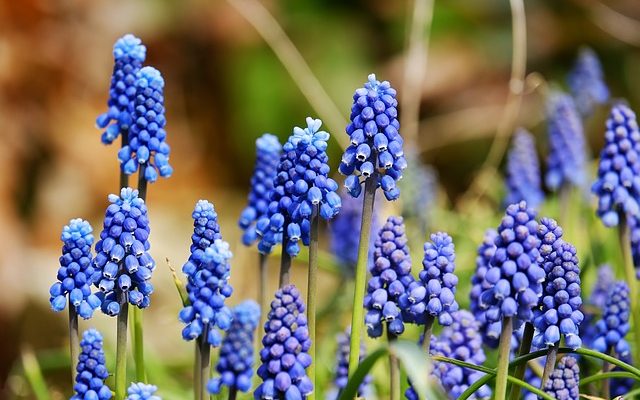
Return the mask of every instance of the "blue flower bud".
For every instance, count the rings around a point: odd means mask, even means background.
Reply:
[[[125,400],[160,400],[162,399],[154,394],[158,389],[155,385],[151,385],[143,383],[132,383],[127,390],[128,395]]]

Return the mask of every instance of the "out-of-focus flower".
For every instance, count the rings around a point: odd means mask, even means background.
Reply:
[[[89,399],[102,400],[110,400],[113,394],[104,381],[108,378],[109,373],[106,367],[102,336],[96,329],[89,329],[83,333],[83,337],[80,344],[81,348],[81,352],[77,361],[77,368],[76,383],[74,386],[74,394],[70,400],[85,400]]]
[[[157,386],[143,383],[132,383],[127,390],[127,396],[126,400],[163,400],[158,396],[154,394],[158,390]]]
[[[610,290],[602,318],[597,322],[596,326],[598,334],[593,343],[593,348],[599,352],[606,353],[613,349],[619,357],[624,357],[629,353],[630,349],[628,342],[624,339],[630,328],[629,323],[630,309],[629,286],[623,281],[617,281]]]
[[[590,115],[597,105],[601,105],[607,102],[610,95],[609,90],[604,80],[604,76],[600,62],[595,52],[589,48],[582,48],[578,56],[575,65],[568,77],[568,82],[572,95],[574,98],[579,111],[584,116]]]
[[[350,335],[351,331],[349,327],[345,332],[337,336],[338,347],[336,353],[336,363],[334,377],[334,387],[326,397],[330,400],[336,400],[340,392],[346,387],[348,379],[349,358],[350,346]],[[366,375],[364,379],[358,388],[357,397],[370,397],[372,394],[372,389],[371,385],[372,379],[371,375]],[[361,343],[360,350],[360,361],[366,357],[366,349],[364,343]]]
[[[577,400],[580,398],[579,391],[579,368],[577,360],[572,356],[568,355],[561,359],[546,383],[544,389],[545,392],[554,398],[560,400]]]
[[[438,185],[438,179],[437,172],[433,167],[423,164],[415,150],[406,149],[405,156],[408,166],[403,172],[403,176],[398,185],[403,194],[402,205],[402,216],[409,219],[416,219],[420,226],[421,235],[425,235],[430,224],[432,216],[432,212],[436,205]]]
[[[498,321],[490,323],[486,318],[485,311],[480,304],[480,296],[485,290],[490,289],[491,285],[484,280],[487,272],[491,266],[490,262],[496,250],[495,241],[497,235],[497,231],[493,229],[488,229],[485,233],[483,241],[478,247],[476,259],[476,269],[471,281],[472,285],[470,296],[470,309],[479,323],[484,344],[491,348],[497,348],[498,344],[498,340],[501,330],[501,323]]]
[[[631,378],[612,378],[610,381],[611,396],[616,397],[625,395],[632,390],[635,383],[635,379]],[[625,356],[618,357],[622,361],[633,366],[633,362],[631,353],[630,352]],[[625,371],[621,368],[616,366],[612,371],[615,372],[622,372]]]
[[[525,130],[520,128],[515,133],[513,139],[512,146],[508,154],[506,170],[506,180],[507,192],[505,200],[505,205],[526,201],[530,207],[537,208],[544,199],[544,194],[541,187],[540,169],[533,136]]]
[[[592,307],[598,310],[604,310],[609,292],[615,281],[615,276],[609,264],[603,264],[598,267],[596,280],[592,288],[589,303]],[[580,335],[586,348],[593,348],[592,344],[598,334],[595,325],[596,314],[590,312],[585,308],[583,312],[585,318],[580,327]]]

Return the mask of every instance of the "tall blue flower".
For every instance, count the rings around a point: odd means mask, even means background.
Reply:
[[[506,180],[507,192],[505,200],[505,205],[516,203],[525,200],[530,207],[537,208],[544,199],[544,195],[541,188],[541,174],[533,136],[525,130],[521,128],[515,132],[513,139],[512,146],[508,154],[506,170]]]
[[[326,220],[333,218],[340,211],[341,205],[340,197],[336,192],[338,185],[334,180],[328,177],[330,170],[326,151],[329,134],[320,129],[322,121],[318,119],[306,118],[307,128],[294,127],[293,133],[283,147],[284,152],[280,160],[267,214],[258,221],[256,230],[261,239],[258,248],[262,253],[270,253],[274,245],[282,242],[283,232],[287,233],[288,242],[284,244],[285,250],[292,256],[296,256],[300,249],[298,242],[302,239],[303,245],[308,245],[310,240],[310,220],[314,206],[319,206],[319,216]]]
[[[76,383],[74,386],[74,394],[70,400],[85,400],[89,399],[102,400],[109,400],[112,396],[111,390],[106,386],[105,381],[109,375],[105,362],[105,356],[103,348],[103,339],[101,334],[95,329],[89,329],[83,333],[83,337],[80,344],[81,348],[81,352],[78,358],[77,367]]]
[[[305,312],[305,307],[299,291],[294,285],[287,285],[277,291],[271,305],[271,310],[268,315],[268,320],[264,327],[265,334],[262,340],[263,349],[259,352],[262,364],[258,369],[256,374],[263,380],[254,393],[254,399],[293,400],[304,400],[313,390],[313,386],[306,372],[312,361],[307,351],[311,345]]]
[[[149,253],[150,245],[148,239],[150,231],[147,209],[144,200],[138,197],[138,191],[130,188],[122,188],[119,196],[112,194],[108,197],[110,204],[106,210],[100,239],[96,244],[96,256],[94,260],[94,266],[101,274],[101,278],[94,282],[105,296],[102,305],[103,312],[111,316],[117,315],[122,305],[120,295],[125,296],[125,301],[140,308],[147,308],[150,303],[150,294],[154,291],[150,280],[155,267],[155,262]]]
[[[580,113],[585,116],[591,114],[597,105],[601,105],[607,102],[610,95],[609,90],[604,79],[602,68],[599,60],[595,52],[589,48],[583,48],[580,52],[573,68],[568,77],[568,82],[570,89]]]
[[[593,307],[583,309],[583,313],[585,318],[580,327],[580,335],[586,348],[593,348],[592,344],[598,334],[595,324],[597,315],[590,311],[591,309],[600,310],[604,310],[608,298],[609,292],[615,281],[615,276],[609,264],[603,264],[598,267],[596,280],[593,285],[589,299],[589,305]]]
[[[499,321],[506,317],[515,317],[522,322],[530,322],[533,318],[533,310],[538,304],[539,298],[542,294],[542,283],[545,279],[545,270],[538,265],[540,241],[537,236],[538,225],[535,211],[527,207],[527,203],[523,201],[517,204],[509,205],[498,229],[498,235],[495,240],[496,248],[495,253],[491,260],[491,266],[484,277],[489,288],[484,291],[480,298],[480,306],[486,310],[486,317],[489,322]]]
[[[127,134],[133,120],[131,114],[136,93],[135,83],[137,74],[145,60],[146,54],[146,48],[140,39],[131,34],[126,34],[115,42],[113,49],[114,65],[109,93],[108,106],[108,111],[98,116],[96,123],[98,127],[105,130],[102,134],[101,139],[104,144],[110,144],[121,134]]]
[[[132,122],[129,132],[129,143],[118,151],[118,158],[123,166],[123,170],[127,175],[131,175],[140,169],[145,179],[149,182],[156,182],[158,174],[162,177],[170,177],[174,169],[169,164],[170,147],[166,142],[166,134],[165,127],[166,123],[164,101],[164,80],[160,72],[152,67],[143,67],[136,75],[136,93],[132,111]]]
[[[425,235],[431,219],[433,210],[436,205],[438,186],[438,180],[437,171],[432,167],[421,162],[420,158],[415,150],[406,149],[405,156],[407,160],[408,166],[403,173],[403,178],[397,183],[403,193],[402,208],[402,215],[406,218],[415,218],[419,224],[421,235]]]
[[[336,400],[339,396],[340,392],[346,387],[348,380],[348,376],[350,344],[350,337],[351,331],[348,327],[345,332],[338,335],[337,339],[338,345],[336,353],[336,363],[334,375],[334,387],[327,396],[327,399],[332,400]],[[371,375],[366,375],[358,389],[357,396],[358,397],[366,398],[372,396],[372,389],[371,385],[372,379]],[[366,357],[366,349],[364,344],[362,341],[360,348],[360,361]]]
[[[365,321],[369,336],[375,338],[382,335],[384,321],[389,332],[399,336],[404,330],[404,319],[400,305],[400,298],[414,281],[411,272],[411,261],[407,238],[402,217],[390,216],[376,238],[374,249],[374,262],[370,269],[372,276],[368,282],[367,293],[364,299],[364,306],[367,311]]]
[[[580,272],[575,246],[562,240],[562,230],[555,220],[543,217],[538,227],[538,236],[541,242],[540,251],[543,267],[546,273],[546,278],[543,288],[543,295],[540,309],[536,311],[536,315],[533,322],[537,332],[533,339],[533,345],[539,348],[556,345],[562,334],[564,336],[566,346],[576,349],[583,344],[579,333],[579,327],[585,317],[579,308],[582,306]]]
[[[601,151],[598,172],[598,177],[591,190],[599,198],[597,214],[602,220],[603,224],[608,227],[618,226],[620,215],[635,217],[640,214],[640,156],[640,133],[635,113],[625,105],[617,104],[612,108],[609,118],[606,123],[605,146]]]
[[[587,153],[583,125],[573,100],[569,95],[561,92],[553,92],[547,105],[549,149],[547,160],[547,172],[545,176],[545,182],[548,188],[554,191],[565,185],[584,188],[587,178]]]
[[[493,229],[488,229],[485,233],[483,242],[478,246],[476,260],[476,268],[471,280],[472,286],[470,293],[470,310],[474,315],[480,326],[480,330],[483,337],[483,341],[488,347],[497,348],[498,344],[498,340],[501,330],[501,323],[497,321],[490,323],[485,316],[486,311],[481,307],[480,298],[481,294],[486,290],[491,288],[491,285],[484,280],[487,272],[491,266],[490,262],[496,250],[495,241],[497,235],[497,231]]]
[[[208,384],[209,393],[220,393],[223,385],[246,393],[251,387],[251,380],[253,373],[253,348],[254,334],[259,323],[260,315],[260,307],[255,301],[247,300],[234,307],[232,324],[223,341],[216,370],[222,376],[211,379]]]
[[[555,399],[562,400],[577,400],[580,398],[579,391],[579,372],[580,372],[577,359],[574,357],[569,355],[562,358],[549,378],[544,387],[544,391]]]
[[[72,303],[75,310],[82,318],[87,319],[91,318],[95,309],[100,307],[101,302],[97,295],[91,293],[91,286],[100,275],[96,273],[92,263],[91,246],[94,240],[92,233],[93,229],[87,221],[80,219],[72,219],[69,224],[64,227],[61,236],[63,244],[62,255],[59,259],[60,265],[57,275],[58,282],[54,283],[49,290],[51,307],[55,312],[63,311],[68,301]]]
[[[345,129],[350,138],[350,144],[343,154],[339,169],[340,173],[347,176],[345,185],[352,196],[359,197],[362,187],[361,177],[365,179],[371,176],[376,176],[377,184],[382,189],[387,200],[395,200],[399,198],[400,192],[396,185],[407,165],[403,150],[403,140],[399,133],[400,125],[397,118],[397,108],[396,91],[388,81],[379,82],[375,75],[371,74],[363,87],[356,90],[353,96],[353,102],[349,123]]]
[[[251,189],[248,199],[248,205],[242,212],[238,223],[244,232],[242,239],[244,245],[249,246],[253,244],[257,238],[255,223],[261,218],[267,214],[270,201],[269,197],[270,192],[273,188],[282,149],[282,147],[277,137],[270,134],[265,134],[256,140],[256,160],[253,174],[250,185]]]
[[[598,334],[593,343],[594,349],[603,353],[608,353],[612,348],[619,357],[624,357],[629,353],[630,349],[628,342],[624,339],[630,328],[629,322],[630,308],[629,288],[624,281],[618,281],[611,287],[602,318],[597,322],[596,326]]]
[[[157,386],[143,383],[132,383],[127,390],[128,395],[125,400],[163,400],[158,396],[154,394],[158,390]]]

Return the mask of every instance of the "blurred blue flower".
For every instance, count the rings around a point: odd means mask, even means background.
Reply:
[[[630,308],[629,288],[624,281],[617,281],[610,289],[609,294],[602,317],[596,324],[597,335],[592,345],[595,350],[607,354],[613,349],[619,357],[625,357],[630,351],[629,343],[624,339],[630,328],[629,322]]]
[[[589,303],[593,309],[600,310],[604,310],[608,298],[609,292],[615,281],[615,276],[609,264],[603,264],[598,267],[597,273],[597,277],[592,288]],[[591,349],[593,341],[597,336],[597,329],[595,325],[597,315],[585,308],[584,307],[583,312],[585,318],[580,327],[580,335],[583,341],[584,346]]]
[[[485,316],[486,311],[481,307],[480,300],[481,294],[486,290],[491,288],[491,285],[484,280],[487,272],[491,266],[490,261],[494,254],[496,249],[495,242],[497,235],[497,231],[493,229],[488,229],[485,233],[483,242],[478,246],[476,260],[476,268],[474,274],[471,279],[472,287],[470,293],[470,309],[473,314],[480,325],[480,331],[483,337],[484,344],[491,348],[497,348],[498,344],[498,340],[501,330],[501,323],[498,321],[490,323]]]
[[[533,136],[525,130],[520,127],[514,135],[512,145],[507,157],[506,178],[507,194],[504,202],[506,205],[526,201],[529,206],[536,209],[544,199],[544,194],[541,188],[541,174]]]
[[[420,227],[420,234],[425,235],[430,224],[433,210],[436,206],[438,186],[438,177],[437,172],[433,167],[423,164],[415,149],[406,149],[405,156],[408,166],[403,172],[403,178],[398,181],[398,185],[403,194],[402,205],[402,216],[409,219],[416,219]]]
[[[570,355],[561,358],[545,385],[544,391],[555,399],[562,400],[579,400],[579,372],[580,372],[577,359]]]
[[[108,386],[105,384],[105,380],[109,377],[109,373],[106,367],[102,336],[96,329],[88,329],[83,333],[83,337],[80,344],[81,348],[81,352],[77,361],[77,368],[76,383],[74,386],[74,394],[70,400],[108,400],[112,398],[112,393]]]
[[[336,353],[336,362],[334,376],[334,387],[326,396],[328,400],[335,400],[339,397],[339,393],[346,387],[348,380],[349,357],[350,349],[350,339],[351,329],[347,328],[345,332],[338,335],[337,339],[338,347]],[[357,397],[362,398],[367,398],[372,396],[372,375],[366,375],[358,388]],[[361,342],[360,351],[360,362],[366,357],[366,348],[363,341]]]
[[[631,391],[635,383],[635,378],[610,378],[610,384],[611,396],[615,398],[619,396],[623,396]],[[634,366],[631,353],[629,352],[624,356],[620,356],[619,360]],[[617,366],[611,372],[628,372]]]
[[[573,68],[568,77],[568,84],[579,111],[584,116],[590,115],[597,105],[602,105],[608,101],[610,95],[609,90],[606,84],[600,62],[595,52],[589,48],[583,48],[580,52]]]
[[[132,383],[127,390],[128,395],[125,400],[163,400],[158,396],[154,394],[158,390],[157,386],[143,383]]]

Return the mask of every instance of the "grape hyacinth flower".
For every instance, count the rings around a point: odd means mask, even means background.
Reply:
[[[640,133],[634,112],[624,104],[617,104],[612,108],[609,118],[606,123],[605,145],[601,152],[598,170],[598,177],[591,190],[599,198],[597,214],[602,220],[603,224],[608,227],[618,226],[620,217],[637,217],[640,213],[640,161],[638,153],[640,152]]]
[[[589,303],[592,307],[598,310],[604,310],[610,289],[613,285],[615,281],[615,276],[609,264],[603,264],[598,267],[596,280],[592,288]],[[583,312],[585,319],[580,326],[580,335],[586,348],[592,348],[593,341],[597,335],[597,330],[595,326],[595,321],[596,315],[584,309]]]
[[[305,313],[305,307],[299,291],[294,285],[287,285],[277,291],[268,316],[268,320],[264,327],[265,334],[262,340],[263,348],[260,352],[261,364],[256,373],[263,380],[254,393],[254,399],[293,400],[304,400],[314,390],[306,371],[312,361],[307,352],[311,346]]]
[[[91,246],[94,240],[92,233],[93,229],[87,221],[80,219],[72,219],[69,224],[64,227],[61,236],[63,244],[62,255],[59,259],[60,265],[57,275],[58,282],[54,283],[49,290],[51,308],[57,312],[64,310],[68,301],[73,307],[74,311],[84,319],[91,318],[95,309],[100,307],[101,302],[98,296],[91,293],[91,285],[98,276],[92,264]]]
[[[486,311],[481,307],[480,298],[482,292],[490,288],[490,284],[484,280],[488,269],[491,267],[490,262],[496,250],[495,241],[497,235],[497,231],[493,229],[489,229],[485,232],[483,242],[478,246],[476,260],[476,268],[471,280],[472,286],[470,293],[470,310],[474,315],[479,324],[484,344],[491,348],[497,348],[501,326],[500,322],[488,323],[485,313]]]
[[[350,328],[349,328],[343,333],[339,334],[337,338],[338,346],[336,353],[336,365],[334,377],[334,387],[327,396],[327,399],[332,400],[336,400],[339,396],[340,392],[346,387],[348,379],[348,360],[350,348]],[[372,389],[371,385],[372,379],[371,375],[366,375],[358,389],[357,397],[362,398],[367,398],[372,396]],[[360,351],[360,360],[366,357],[366,349],[364,343],[361,342]]]
[[[99,128],[105,129],[101,137],[103,144],[111,144],[120,134],[126,136],[132,122],[131,110],[136,94],[136,76],[145,60],[146,54],[146,48],[140,39],[131,34],[126,34],[115,42],[113,49],[114,65],[109,93],[108,106],[108,111],[98,116],[96,123]]]
[[[550,379],[546,383],[544,387],[544,391],[555,399],[562,400],[577,400],[580,398],[579,393],[579,369],[578,362],[574,356],[564,356],[559,362],[556,368],[551,375]]]
[[[626,395],[627,393],[631,391],[635,383],[635,378],[611,378],[610,381],[611,396],[615,398]],[[625,356],[618,357],[622,361],[628,364],[633,365],[631,353],[629,353]],[[620,372],[625,371],[621,368],[616,366],[611,372]]]
[[[95,329],[89,329],[83,333],[83,338],[80,344],[81,350],[76,369],[77,370],[76,383],[74,386],[74,394],[70,400],[85,400],[89,399],[102,400],[107,400],[111,399],[112,395],[110,388],[105,384],[105,380],[108,378],[109,374],[105,364],[105,356],[103,348],[103,339],[101,334]]]
[[[119,314],[121,308],[127,302],[142,309],[148,307],[150,303],[150,296],[153,291],[153,287],[150,280],[155,267],[155,262],[149,253],[150,245],[148,239],[150,230],[145,201],[138,197],[138,191],[130,188],[122,188],[119,196],[112,194],[108,197],[110,204],[106,211],[100,239],[96,244],[96,256],[94,260],[94,266],[101,274],[101,278],[94,282],[105,296],[102,305],[102,311],[106,314],[112,316]],[[123,300],[120,296],[125,296]]]
[[[629,286],[623,281],[616,281],[610,290],[602,318],[597,322],[596,326],[598,334],[593,343],[593,348],[599,352],[606,353],[613,349],[619,357],[624,357],[629,353],[630,349],[628,342],[624,338],[629,330],[629,319],[630,309]]]
[[[159,175],[166,178],[171,176],[173,169],[169,164],[170,147],[166,142],[166,132],[164,128],[166,124],[164,101],[164,80],[160,72],[152,67],[144,67],[137,72],[136,79],[136,94],[132,114],[132,122],[129,132],[129,143],[120,149],[118,156],[125,174],[132,175],[140,168],[140,172],[145,180],[152,183],[156,181]]]
[[[572,186],[584,189],[587,177],[587,153],[583,125],[573,100],[569,95],[561,92],[556,92],[551,95],[547,105],[549,147],[549,154],[547,158],[547,172],[545,176],[545,182],[548,188],[555,191],[564,186]]]
[[[404,319],[400,306],[400,298],[414,280],[411,274],[411,264],[410,253],[404,223],[402,217],[390,216],[377,235],[374,247],[374,262],[370,270],[372,276],[368,282],[367,293],[364,299],[364,306],[367,311],[365,322],[369,336],[373,338],[381,337],[383,329],[383,322],[386,322],[387,331],[395,335],[400,335],[404,330]]]
[[[125,400],[163,400],[158,396],[154,394],[158,390],[157,386],[143,383],[132,383],[127,390],[128,395]]]
[[[260,315],[260,307],[255,301],[247,300],[234,307],[232,324],[223,341],[216,370],[222,375],[210,380],[207,387],[210,393],[219,394],[223,385],[235,391],[247,392],[251,387],[251,380],[253,373],[253,346],[254,334],[259,323]]]
[[[525,130],[521,128],[516,131],[513,139],[512,146],[508,154],[506,170],[506,180],[507,192],[505,200],[505,205],[516,203],[525,200],[530,207],[537,208],[544,199],[544,195],[541,188],[540,177],[540,169],[533,136]]]
[[[261,239],[258,248],[260,252],[268,254],[275,245],[282,242],[284,232],[288,241],[282,245],[290,256],[296,256],[300,249],[298,242],[302,239],[303,245],[308,246],[310,241],[310,221],[315,205],[319,210],[319,216],[326,220],[333,218],[340,210],[341,204],[340,197],[336,192],[338,185],[334,180],[328,177],[330,171],[326,150],[329,133],[320,130],[322,121],[318,119],[306,118],[307,128],[295,127],[292,134],[284,145],[273,188],[267,214],[258,221],[256,230]]]
[[[430,223],[432,211],[436,205],[438,185],[438,178],[436,170],[432,167],[422,163],[416,151],[407,149],[405,155],[408,165],[403,174],[403,178],[397,183],[403,193],[402,208],[402,216],[406,218],[414,218],[419,222],[420,230],[420,235],[426,235],[428,227]]]
[[[270,193],[274,186],[274,181],[282,150],[282,146],[276,136],[266,133],[256,140],[256,160],[250,186],[251,190],[248,199],[248,205],[242,212],[238,223],[244,232],[242,237],[243,245],[248,246],[253,244],[257,238],[255,223],[260,219],[267,214],[270,201],[269,197]]]
[[[600,62],[595,52],[589,48],[583,48],[580,52],[573,68],[568,77],[568,84],[577,106],[580,113],[584,116],[590,115],[593,111],[595,106],[605,104],[608,100],[610,95],[609,90],[606,84]]]
[[[375,177],[377,187],[381,187],[386,198],[391,201],[399,198],[400,192],[396,185],[407,165],[403,150],[403,140],[399,133],[400,125],[397,118],[398,114],[397,109],[396,91],[388,81],[379,82],[375,75],[371,74],[363,87],[356,90],[353,96],[353,104],[351,109],[350,122],[345,129],[350,138],[350,144],[343,154],[339,169],[340,173],[346,176],[345,186],[353,197],[359,197],[362,190],[362,184],[361,177],[365,180],[371,176]]]

